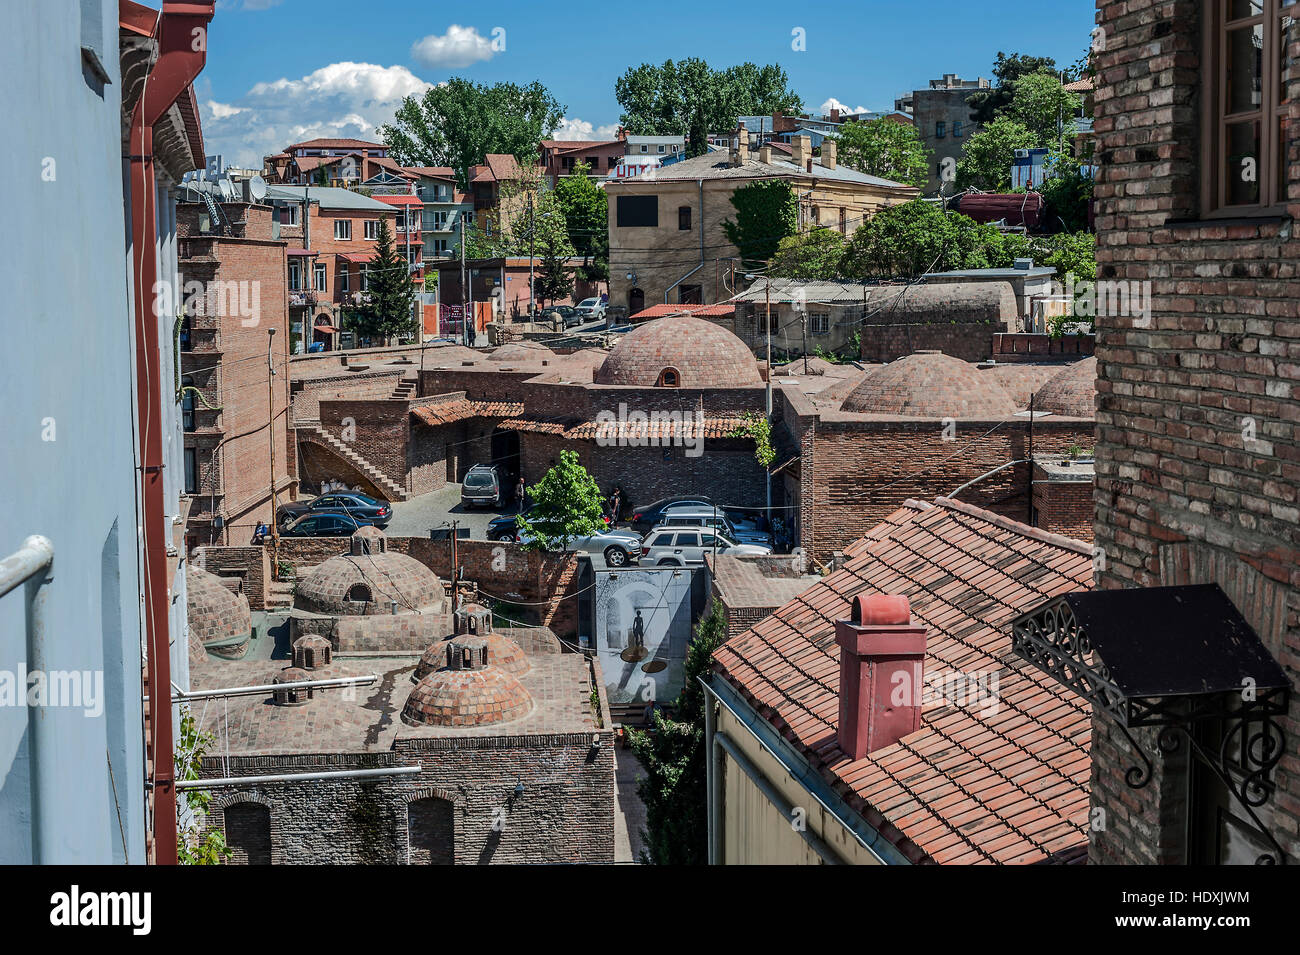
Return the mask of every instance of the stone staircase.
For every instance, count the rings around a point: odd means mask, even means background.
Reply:
[[[294,581],[270,581],[264,599],[266,611],[273,612],[291,609],[293,601],[293,595]]]
[[[311,432],[368,478],[383,492],[385,497],[391,501],[407,500],[408,496],[407,491],[354,450],[350,445],[335,436],[320,425],[310,427]]]
[[[391,396],[394,399],[406,401],[413,399],[416,395],[418,388],[418,381],[416,378],[402,377]]]

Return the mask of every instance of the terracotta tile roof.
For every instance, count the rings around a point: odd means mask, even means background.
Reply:
[[[706,316],[729,316],[735,312],[735,303],[725,303],[705,305],[664,304],[660,303],[649,307],[629,317],[629,321],[647,320],[661,317],[683,315]]]
[[[567,429],[566,424],[562,422],[539,420],[516,417],[501,421],[499,425],[501,429],[543,434],[553,434],[564,435]]]
[[[330,148],[387,149],[385,144],[349,138],[337,139],[320,138],[293,144],[284,148],[286,153],[299,148]]]
[[[642,438],[656,439],[669,438],[721,438],[730,436],[745,423],[743,418],[732,416],[705,416],[701,426],[689,411],[683,413],[684,417],[680,420],[640,421],[586,421],[568,430],[566,438],[577,440],[586,439],[608,440],[613,439],[635,440]]]
[[[1086,76],[1066,84],[1062,87],[1066,91],[1083,93],[1094,91],[1094,81],[1092,77]]]
[[[522,414],[523,404],[519,402],[496,402],[476,401],[460,398],[448,401],[414,408],[410,412],[424,423],[431,426],[442,425],[477,417],[503,417]]]
[[[522,172],[516,159],[513,155],[505,154],[486,154],[485,163],[490,172],[492,177],[499,181],[504,181],[522,178]]]
[[[410,174],[421,175],[432,178],[455,179],[455,170],[450,167],[422,166],[408,166],[406,167],[401,167],[403,171]]]
[[[1075,861],[1087,840],[1090,709],[1010,653],[1009,621],[1054,595],[1091,587],[1093,563],[1087,546],[954,501],[939,499],[933,506],[911,501],[846,550],[847,564],[717,651],[714,672],[739,690],[877,830],[917,862],[1014,864]],[[926,701],[920,730],[853,763],[837,746],[839,654],[833,621],[849,616],[849,599],[863,591],[907,595],[916,621],[928,628],[925,667],[927,681],[956,673],[998,673],[996,701],[951,698]]]

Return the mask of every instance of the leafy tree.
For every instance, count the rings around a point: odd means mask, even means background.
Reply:
[[[558,464],[550,468],[544,477],[528,490],[534,506],[526,516],[520,515],[517,522],[528,541],[524,546],[533,550],[564,550],[572,540],[595,533],[603,528],[603,499],[596,482],[579,462],[578,454],[570,450],[562,450]]]
[[[837,138],[837,161],[863,173],[914,186],[924,185],[928,177],[929,156],[914,125],[899,123],[886,118],[871,121],[847,123],[842,126]]]
[[[731,194],[730,201],[736,211],[736,220],[723,220],[722,225],[727,239],[738,249],[748,268],[752,268],[776,254],[781,239],[794,233],[798,225],[798,208],[795,193],[783,179],[757,181],[737,189]]]
[[[575,166],[573,175],[560,178],[552,191],[554,200],[564,217],[568,238],[577,255],[584,256],[583,278],[590,279],[608,279],[608,209],[607,194],[589,175],[589,167],[584,162]]]
[[[220,865],[232,854],[226,843],[224,834],[219,831],[211,831],[202,841],[198,837],[201,820],[210,807],[212,795],[210,790],[190,789],[184,791],[184,799],[187,807],[193,814],[194,821],[178,834],[178,862],[182,865]],[[215,737],[200,730],[188,706],[182,706],[178,750],[175,756],[176,778],[183,780],[198,780],[204,756]]]
[[[704,724],[705,696],[698,679],[709,672],[713,654],[726,640],[726,619],[720,601],[714,601],[710,613],[702,619],[688,648],[684,671],[684,685],[668,718],[656,707],[651,730],[630,730],[631,749],[648,774],[638,784],[638,792],[647,808],[644,862],[660,865],[702,865],[707,863],[707,805]]]
[[[993,69],[996,85],[990,89],[976,91],[968,97],[967,102],[971,109],[973,118],[979,125],[986,125],[994,120],[1011,102],[1019,79],[1025,75],[1044,72],[1055,73],[1057,68],[1054,58],[1030,56],[1014,53],[1008,56],[999,51]]]
[[[775,254],[770,263],[769,274],[778,277],[811,280],[832,280],[840,275],[840,264],[846,245],[844,237],[836,230],[820,227],[806,233],[789,235],[781,238]]]
[[[414,286],[406,257],[397,251],[387,218],[380,218],[375,252],[369,264],[368,285],[362,307],[356,310],[353,320],[357,331],[363,335],[387,337],[411,331],[413,327]]]
[[[1093,193],[1093,179],[1083,174],[1081,162],[1070,153],[1057,151],[1049,154],[1047,168],[1049,177],[1037,187],[1046,201],[1050,228],[1072,233],[1086,230],[1088,225],[1087,216],[1088,205]]]
[[[994,226],[978,224],[966,216],[945,212],[937,205],[918,199],[879,211],[855,232],[840,263],[841,274],[855,277],[902,278],[913,279],[931,271],[993,267],[1003,255],[1000,232]]]
[[[701,59],[692,57],[677,61],[669,60],[658,66],[646,63],[630,68],[615,82],[615,95],[622,109],[621,123],[630,135],[689,135],[688,156],[701,155],[707,151],[708,132],[734,128],[737,116],[768,114],[777,111],[792,113],[802,110],[802,100],[790,89],[788,76],[778,64],[760,66],[747,62],[719,71],[711,68]]]
[[[957,163],[957,186],[964,189],[971,186],[988,191],[999,192],[1009,190],[1011,183],[1011,167],[1015,149],[1033,148],[1036,144],[1035,135],[1022,124],[1012,119],[1002,117],[992,121],[983,129],[969,138]]]
[[[1054,147],[1059,145],[1067,134],[1072,118],[1082,108],[1083,100],[1078,94],[1065,90],[1056,73],[1038,72],[1023,76],[1015,84],[1011,100],[1001,115],[1017,122],[1031,132],[1038,147]]]
[[[1096,235],[1081,231],[1038,236],[1009,233],[1002,237],[1002,253],[1000,258],[992,264],[996,267],[1009,267],[1016,258],[1032,258],[1036,264],[1055,268],[1057,280],[1064,282],[1068,274],[1073,274],[1076,281],[1093,281],[1096,277]]]
[[[565,109],[539,81],[524,86],[503,82],[488,86],[456,77],[419,95],[407,96],[395,112],[394,121],[381,127],[380,134],[395,159],[403,165],[452,166],[462,188],[467,188],[469,168],[488,154],[511,154],[524,166],[537,162],[538,141],[552,134],[559,125]]]
[[[534,234],[532,250],[538,260],[535,293],[540,303],[553,302],[571,295],[574,288],[574,271],[569,265],[569,260],[576,253],[569,238],[563,214],[551,200],[535,211],[531,228]]]

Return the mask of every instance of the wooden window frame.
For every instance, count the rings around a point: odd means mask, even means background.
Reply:
[[[1203,219],[1267,217],[1284,213],[1288,202],[1289,174],[1278,186],[1278,121],[1287,117],[1288,106],[1279,93],[1281,84],[1280,27],[1281,16],[1300,17],[1300,5],[1293,0],[1262,0],[1263,9],[1260,14],[1227,21],[1228,0],[1210,0],[1202,32],[1203,86],[1201,100],[1200,201]],[[1261,64],[1261,101],[1257,109],[1227,114],[1220,109],[1227,99],[1227,51],[1229,24],[1235,29],[1263,25],[1263,46]],[[1247,121],[1256,116],[1261,126],[1256,171],[1259,184],[1259,201],[1254,203],[1228,204],[1227,125]],[[1289,156],[1283,156],[1282,163],[1289,166]]]

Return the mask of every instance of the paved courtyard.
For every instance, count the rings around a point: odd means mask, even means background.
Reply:
[[[496,516],[515,512],[512,505],[496,510],[481,508],[466,509],[460,503],[461,485],[449,484],[437,490],[393,503],[393,517],[385,532],[393,536],[428,536],[430,529],[450,528],[452,521],[458,521],[460,527],[470,527],[470,539],[485,540],[488,523]]]

